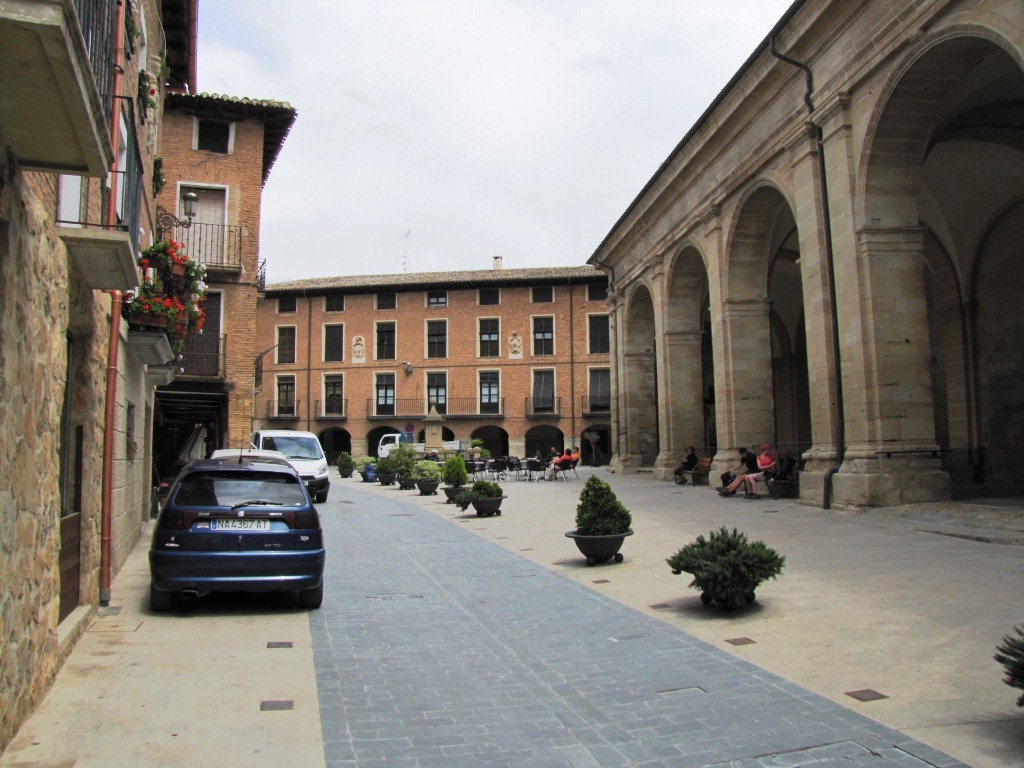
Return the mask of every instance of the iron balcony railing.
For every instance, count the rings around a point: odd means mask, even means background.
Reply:
[[[115,27],[116,23],[118,0],[74,0],[74,5],[78,18],[89,59],[91,70],[100,94],[106,96],[112,94],[112,89],[114,70]]]
[[[200,334],[186,337],[180,366],[183,370],[183,375],[224,379],[226,375],[225,370],[226,346],[227,335]]]
[[[208,267],[240,268],[242,252],[242,227],[193,222],[189,227],[178,226],[174,228],[174,239],[183,244],[184,250],[188,257]]]
[[[417,418],[421,419],[427,415],[426,401],[420,398],[397,399],[393,398],[368,398],[366,401],[367,417],[371,419],[376,418],[394,417],[407,418]]]
[[[266,402],[266,412],[265,417],[268,419],[291,420],[298,420],[301,404],[299,400],[275,400]]]
[[[470,418],[482,416],[491,417],[504,417],[504,398],[490,398],[483,400],[476,398],[447,398],[442,402],[436,403],[437,412],[449,418]]]
[[[330,398],[326,401],[316,400],[315,405],[314,414],[317,419],[348,419],[348,400],[340,398]]]
[[[267,264],[266,260],[262,260],[259,265],[257,271],[256,287],[259,294],[265,294],[266,290],[267,268]]]
[[[606,396],[598,397],[582,396],[581,411],[584,416],[601,415],[606,415],[610,413],[611,407],[610,397]]]
[[[525,399],[525,411],[527,418],[546,417],[556,417],[560,416],[560,397],[529,397]]]

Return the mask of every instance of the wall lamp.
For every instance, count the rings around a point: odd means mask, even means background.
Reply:
[[[182,194],[184,221],[157,205],[157,217],[158,237],[162,239],[163,232],[174,227],[189,228],[197,214],[198,206],[198,195],[191,191]]]
[[[413,371],[413,365],[408,361],[402,361],[401,364],[406,375],[411,375]]]

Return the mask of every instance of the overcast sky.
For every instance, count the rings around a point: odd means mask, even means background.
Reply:
[[[490,268],[492,256],[502,255],[505,268],[583,265],[654,172],[788,8],[790,0],[302,0],[202,0],[199,10],[198,88],[202,92],[289,102],[299,113],[263,191],[261,249],[271,283],[307,277]]]

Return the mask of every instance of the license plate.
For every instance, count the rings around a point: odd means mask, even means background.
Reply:
[[[271,528],[269,520],[265,519],[235,518],[214,518],[211,522],[211,529],[215,531],[246,531],[269,532]]]

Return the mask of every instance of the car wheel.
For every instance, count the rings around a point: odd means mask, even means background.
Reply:
[[[325,491],[319,492],[315,495],[314,502],[317,503],[322,503],[327,501],[328,495],[328,490],[323,490]]]
[[[322,603],[324,590],[322,581],[317,587],[309,589],[299,590],[299,602],[301,607],[314,609],[320,607]]]
[[[151,608],[154,612],[158,612],[170,610],[175,606],[175,594],[170,591],[159,590],[151,584],[151,589],[150,598]]]

